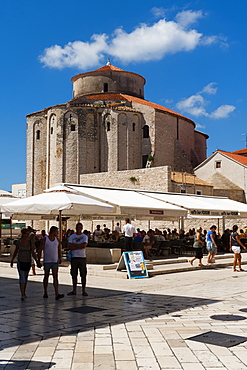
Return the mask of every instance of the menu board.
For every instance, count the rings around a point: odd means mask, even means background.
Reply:
[[[127,269],[128,277],[131,278],[143,278],[148,277],[148,271],[147,269],[142,251],[131,251],[129,252],[123,252],[117,268],[117,270],[120,270]]]

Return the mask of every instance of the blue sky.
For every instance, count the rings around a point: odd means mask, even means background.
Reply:
[[[2,0],[0,4],[1,50],[0,66],[1,80],[1,125],[0,144],[2,161],[0,179],[0,189],[11,190],[11,184],[25,182],[26,163],[25,152],[26,141],[25,122],[25,115],[53,105],[63,103],[72,98],[72,85],[70,80],[73,75],[95,69],[105,65],[109,56],[113,65],[140,74],[146,78],[145,98],[174,110],[194,120],[198,130],[208,133],[208,157],[217,149],[232,151],[244,148],[247,131],[247,120],[246,37],[247,31],[246,20],[247,2],[243,0],[230,0],[222,1],[208,0],[176,1],[172,0],[162,1],[136,0],[121,2],[71,0],[70,2],[63,0]]]

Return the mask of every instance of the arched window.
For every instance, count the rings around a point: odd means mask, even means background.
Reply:
[[[36,133],[36,140],[40,140],[40,130],[37,130]]]
[[[144,125],[143,130],[143,138],[149,138],[149,126],[148,125]]]
[[[108,92],[108,83],[104,83],[104,92]]]

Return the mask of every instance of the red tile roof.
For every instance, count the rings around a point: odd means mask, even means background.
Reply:
[[[96,70],[92,71],[93,72],[103,71],[107,70],[118,71],[124,71],[124,70],[119,68],[112,65],[106,65]]]
[[[247,157],[237,154],[235,154],[233,153],[220,150],[216,150],[219,152],[240,163],[246,166],[247,166]]]
[[[119,93],[113,94],[108,93],[110,94],[103,93],[105,94],[87,95],[87,99],[100,99],[105,100],[109,99],[120,100],[125,100],[131,102],[137,103],[141,105],[149,106],[150,107],[159,110],[178,116],[189,121],[195,125],[193,121],[186,117],[161,105],[136,97],[124,94]]]
[[[76,75],[71,78],[72,83],[73,83],[79,78],[87,75],[92,74],[103,71],[115,71],[128,73],[134,75],[141,77],[144,81],[144,85],[146,81],[144,77],[136,73],[127,71],[124,70],[119,68],[112,65],[106,65],[102,67],[93,71],[91,71],[83,73]]]
[[[246,148],[239,150],[231,152],[234,154],[247,154],[247,148]]]

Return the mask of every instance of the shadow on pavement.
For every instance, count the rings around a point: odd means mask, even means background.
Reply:
[[[165,323],[165,315],[174,313],[174,317],[178,317],[181,310],[185,310],[215,303],[218,300],[182,296],[158,294],[138,293],[112,289],[92,288],[87,289],[89,296],[84,298],[80,293],[75,296],[65,296],[63,300],[55,301],[52,284],[49,287],[50,294],[48,299],[42,299],[43,291],[41,282],[28,281],[28,287],[27,291],[28,297],[23,303],[20,299],[18,283],[18,279],[5,278],[1,277],[0,282],[0,350],[3,350],[24,343],[30,343],[63,335],[75,334],[79,332],[87,331],[95,327],[121,324],[139,320],[162,317]],[[71,288],[67,285],[60,284],[60,292],[66,294]]]
[[[0,369],[9,370],[17,369],[21,370],[23,369],[27,370],[40,369],[44,370],[48,369],[52,366],[55,365],[55,362],[50,362],[34,361],[16,360],[12,360],[8,361],[0,360]]]

